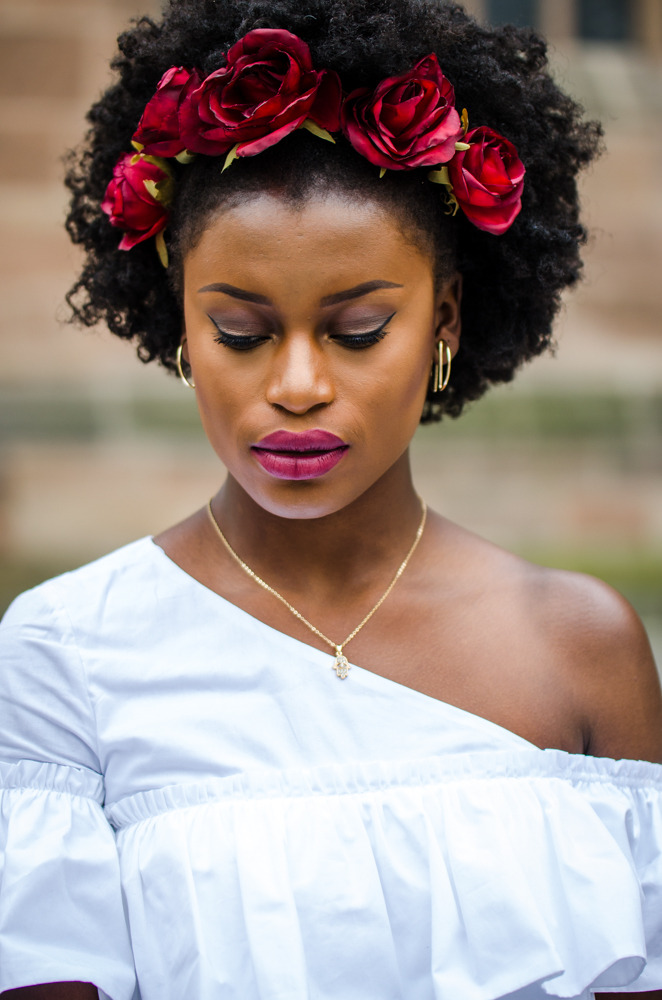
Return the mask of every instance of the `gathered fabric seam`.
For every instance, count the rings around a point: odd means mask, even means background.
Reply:
[[[297,801],[320,798],[361,797],[365,799],[376,798],[394,790],[410,790],[433,789],[463,781],[493,780],[491,776],[471,777],[464,776],[441,781],[390,784],[380,788],[293,791],[289,793],[256,792],[251,794],[223,793],[212,794],[195,802],[166,805],[152,810],[148,814],[120,825],[117,829],[125,829],[170,813],[179,813],[204,807],[213,807],[224,803],[279,802]],[[127,807],[131,809],[132,800],[181,788],[205,787],[194,784],[173,786],[136,793],[105,805],[105,811],[108,816],[116,809],[120,811]],[[608,776],[600,776],[598,784],[614,784],[620,790],[629,786],[625,780],[618,782],[610,781]],[[504,780],[530,780],[532,775],[509,775],[500,777]],[[546,776],[547,780],[562,781],[572,787],[576,784],[560,776]],[[643,783],[641,787],[655,789],[655,784]]]

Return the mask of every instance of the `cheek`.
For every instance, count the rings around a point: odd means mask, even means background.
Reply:
[[[381,394],[385,407],[400,409],[403,414],[422,406],[426,395],[432,364],[434,344],[434,334],[432,322],[417,327],[415,332],[399,339],[388,359],[388,363],[380,368],[379,377]]]
[[[366,369],[362,383],[354,386],[355,400],[348,400],[364,433],[372,439],[373,454],[381,456],[380,460],[391,461],[395,452],[398,456],[406,449],[418,427],[427,392],[432,362],[427,350],[419,343],[382,364]]]
[[[421,409],[426,395],[431,367],[431,363],[428,357],[428,351],[416,353],[412,360],[410,366],[403,375],[401,391],[402,395],[402,402],[405,407],[417,406],[420,402]]]
[[[248,391],[246,385],[232,365],[224,364],[222,358],[215,357],[211,364],[201,357],[195,357],[194,362],[194,372],[196,387],[196,399],[202,425],[206,435],[212,446],[221,459],[226,463],[238,430],[246,419],[247,410],[254,404],[255,394]]]
[[[203,427],[210,441],[215,447],[222,443],[229,443],[237,437],[237,432],[246,419],[247,413],[251,408],[245,387],[237,386],[233,378],[222,378],[212,379],[208,377],[197,382],[197,403]]]

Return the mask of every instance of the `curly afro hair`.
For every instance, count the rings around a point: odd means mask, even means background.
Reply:
[[[112,64],[119,77],[87,115],[91,126],[82,149],[70,155],[66,183],[73,196],[66,226],[73,241],[87,250],[85,269],[67,297],[74,319],[90,327],[103,320],[114,334],[137,342],[142,361],[159,360],[168,370],[175,370],[175,353],[181,337],[180,274],[182,255],[193,245],[209,217],[225,200],[245,197],[267,188],[295,201],[330,187],[387,203],[417,240],[434,251],[439,275],[457,268],[463,275],[462,347],[454,363],[452,381],[443,395],[429,395],[422,416],[423,422],[460,414],[465,403],[480,397],[491,384],[510,381],[519,365],[549,348],[562,290],[577,283],[581,270],[580,249],[587,235],[580,222],[576,176],[601,148],[601,129],[597,123],[582,121],[582,109],[557,87],[548,73],[545,42],[533,30],[480,25],[457,4],[418,0],[169,0],[160,22],[144,17],[118,39],[120,53]],[[236,40],[255,27],[285,28],[308,42],[315,65],[337,71],[347,92],[408,70],[422,57],[433,51],[455,89],[457,107],[468,108],[472,124],[487,124],[513,142],[527,170],[521,213],[504,236],[495,236],[474,228],[461,213],[449,220],[439,188],[425,179],[427,170],[389,172],[378,184],[378,171],[342,141],[333,146],[299,131],[265,153],[234,165],[220,180],[219,160],[201,156],[191,165],[179,168],[176,200],[167,236],[173,259],[167,272],[162,266],[150,239],[128,252],[118,252],[119,235],[99,207],[116,162],[129,148],[136,126],[163,73],[173,65],[196,67],[206,75],[224,64],[224,54]]]

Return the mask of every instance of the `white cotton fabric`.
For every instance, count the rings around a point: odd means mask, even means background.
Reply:
[[[331,669],[331,657],[270,628],[203,587],[172,563],[150,539],[144,539],[82,569],[41,586],[14,601],[0,628],[0,991],[30,983],[73,980],[93,981],[110,1000],[534,1000],[590,997],[595,992],[645,992],[662,987],[662,766],[543,751],[498,725],[356,667],[340,682]]]

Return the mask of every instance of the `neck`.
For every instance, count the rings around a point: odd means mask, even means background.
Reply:
[[[411,544],[421,519],[421,504],[412,485],[408,454],[404,453],[400,461],[361,496],[340,510],[321,517],[289,518],[276,515],[258,505],[231,476],[213,500],[214,514],[230,545],[254,571],[272,585],[285,588],[291,595],[315,591],[319,594],[351,590],[355,593],[373,586],[375,577],[382,579],[385,567],[395,568]]]

